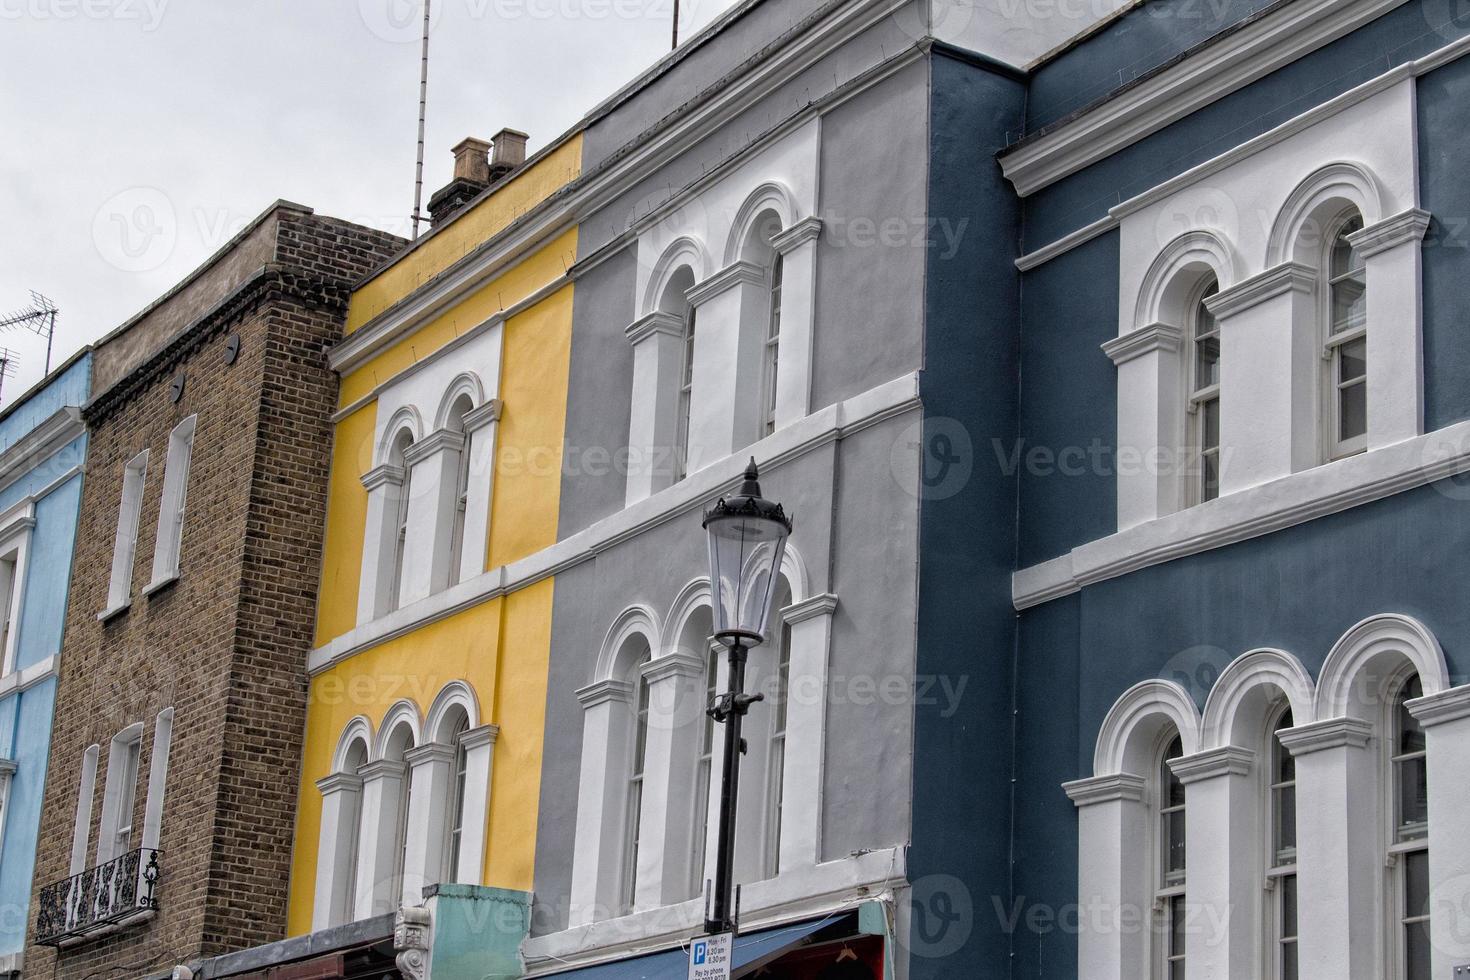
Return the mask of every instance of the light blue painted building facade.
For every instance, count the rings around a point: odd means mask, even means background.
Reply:
[[[3,671],[0,675],[0,976],[16,975],[21,969],[56,688],[57,659],[61,646],[77,524],[87,438],[81,413],[90,385],[90,353],[83,352],[52,373],[43,383],[0,413],[0,618],[0,642],[3,646]]]

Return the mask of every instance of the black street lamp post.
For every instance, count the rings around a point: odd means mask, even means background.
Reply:
[[[715,699],[707,712],[716,722],[726,725],[713,907],[705,922],[708,934],[735,933],[737,924],[732,898],[735,831],[741,757],[745,748],[741,735],[743,719],[752,704],[764,699],[762,695],[743,692],[748,650],[763,642],[775,595],[782,557],[792,524],[780,504],[762,498],[756,464],[752,458],[738,494],[721,498],[703,517],[709,546],[715,638],[728,647],[729,678],[728,691]]]

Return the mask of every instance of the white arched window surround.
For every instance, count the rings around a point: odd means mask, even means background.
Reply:
[[[1189,773],[1191,850],[1190,898],[1206,923],[1229,922],[1229,931],[1216,942],[1197,943],[1191,954],[1193,964],[1217,975],[1256,975],[1272,950],[1277,892],[1264,890],[1283,876],[1272,873],[1274,850],[1269,840],[1270,820],[1263,819],[1269,805],[1275,722],[1289,706],[1295,724],[1309,723],[1314,717],[1313,682],[1298,659],[1285,651],[1261,648],[1238,657],[1224,669],[1209,693],[1202,720],[1202,749],[1198,757],[1181,762],[1182,771]]]
[[[371,758],[359,771],[363,781],[356,882],[355,918],[363,919],[395,910],[403,902],[408,792],[408,753],[421,743],[422,726],[417,707],[411,701],[401,700],[389,708],[378,728]]]
[[[682,236],[669,243],[651,263],[651,272],[637,299],[638,317],[624,332],[633,350],[633,381],[630,394],[629,462],[625,500],[630,505],[670,485],[681,475],[688,432],[688,414],[693,400],[693,308],[687,292],[709,275],[712,264],[704,243],[690,236]]]
[[[1160,251],[1145,274],[1134,302],[1133,319],[1124,333],[1102,346],[1118,370],[1117,424],[1119,453],[1128,453],[1150,464],[1118,468],[1118,523],[1121,530],[1174,512],[1195,501],[1192,481],[1196,476],[1191,451],[1191,374],[1188,360],[1193,353],[1191,334],[1205,285],[1212,278],[1223,292],[1236,283],[1238,263],[1233,247],[1216,232],[1198,229],[1175,238]],[[1229,374],[1219,383],[1222,416],[1232,411]]]
[[[1151,812],[1161,754],[1168,741],[1177,733],[1184,758],[1200,752],[1202,722],[1192,697],[1175,682],[1155,679],[1139,682],[1122,695],[1102,723],[1094,756],[1094,776],[1066,784],[1064,788],[1079,810],[1079,900],[1082,907],[1102,909],[1107,921],[1083,921],[1078,940],[1079,974],[1093,980],[1130,980],[1151,975],[1155,969],[1154,895],[1159,843]]]
[[[1294,305],[1291,323],[1303,349],[1296,371],[1311,388],[1312,401],[1300,406],[1293,425],[1303,446],[1293,461],[1298,470],[1365,447],[1372,450],[1422,433],[1422,375],[1421,242],[1431,216],[1415,206],[1392,215],[1384,205],[1392,197],[1379,176],[1361,162],[1342,160],[1327,164],[1306,177],[1287,198],[1271,229],[1267,254],[1267,270],[1285,270],[1300,281],[1305,300]],[[1345,217],[1356,212],[1365,226],[1349,239],[1365,263],[1367,340],[1367,437],[1341,445],[1330,430],[1332,415],[1328,401],[1332,368],[1330,256],[1333,236]]]
[[[361,478],[368,497],[358,610],[358,623],[371,621],[397,608],[401,586],[401,574],[411,498],[414,492],[405,453],[422,439],[423,423],[416,409],[405,405],[390,418],[375,448],[375,466]]]
[[[634,699],[642,661],[649,651],[659,649],[662,632],[658,614],[644,604],[627,608],[609,628],[596,662],[591,683],[576,693],[584,709],[581,766],[569,920],[576,926],[621,913],[625,881],[629,876],[625,847],[628,824],[628,777],[632,761],[634,725]],[[658,849],[642,848],[645,858]]]
[[[372,761],[374,740],[371,722],[358,715],[345,726],[333,755],[330,774],[316,782],[322,803],[312,921],[313,932],[355,920],[356,887],[361,828],[362,768]]]
[[[442,688],[430,708],[424,724],[425,741],[411,755],[406,895],[412,891],[415,903],[424,886],[446,881],[478,885],[482,879],[493,764],[493,749],[498,733],[496,726],[483,724],[475,692],[467,682],[456,680]]]
[[[486,401],[484,385],[474,372],[464,372],[452,379],[439,398],[434,430],[415,442],[405,455],[409,490],[404,520],[403,579],[396,598],[401,606],[416,602],[485,571],[496,424],[499,417],[499,401]]]

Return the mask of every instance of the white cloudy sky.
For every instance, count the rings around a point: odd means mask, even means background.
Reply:
[[[50,296],[61,309],[53,364],[110,330],[179,280],[273,200],[284,198],[405,235],[412,202],[421,0],[0,0],[0,315],[27,306],[32,288]],[[488,137],[504,125],[530,132],[532,151],[572,125],[587,109],[667,51],[673,0],[433,0],[425,197],[450,178],[452,145],[467,134]],[[0,345],[19,353],[19,377],[3,382],[2,404],[41,375],[43,352],[39,338],[12,330],[0,335]],[[735,0],[682,0],[682,19],[691,30],[709,22]]]

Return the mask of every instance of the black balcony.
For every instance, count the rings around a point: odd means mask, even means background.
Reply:
[[[158,909],[156,889],[160,874],[159,849],[139,848],[125,853],[105,863],[44,887],[39,893],[36,943],[56,947],[74,943],[86,937],[112,931],[132,920]]]

